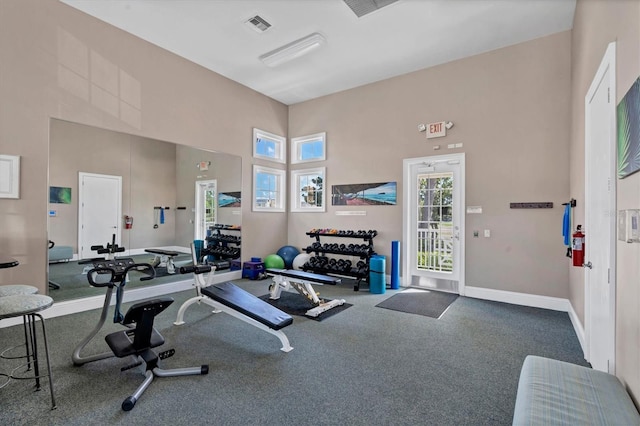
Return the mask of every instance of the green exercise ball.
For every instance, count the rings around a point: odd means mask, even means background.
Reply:
[[[266,256],[264,260],[264,264],[266,269],[284,269],[285,267],[285,263],[283,259],[279,255],[275,254],[271,254],[267,256]]]

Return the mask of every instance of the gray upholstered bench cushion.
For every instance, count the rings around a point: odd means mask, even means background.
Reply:
[[[520,375],[514,414],[513,425],[640,425],[640,416],[627,392],[615,376],[589,368],[555,360],[530,355],[526,357]]]
[[[70,260],[73,256],[73,249],[69,246],[55,246],[49,250],[49,262],[53,262],[66,261]]]

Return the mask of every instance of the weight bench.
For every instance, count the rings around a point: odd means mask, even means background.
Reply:
[[[175,251],[159,249],[151,249],[145,249],[145,253],[146,252],[154,254],[154,259],[152,263],[151,263],[153,267],[165,267],[168,274],[176,274],[176,266],[174,262],[173,258],[183,253]]]
[[[273,284],[269,287],[270,295],[270,299],[275,300],[279,299],[282,291],[292,287],[302,295],[308,299],[314,307],[305,313],[307,316],[316,317],[322,313],[345,303],[345,299],[335,299],[328,302],[320,299],[313,288],[312,284],[317,284],[321,285],[328,284],[334,285],[341,282],[340,278],[333,277],[296,270],[286,269],[267,269],[265,272],[273,277]]]
[[[287,337],[281,329],[291,324],[294,320],[291,316],[244,290],[229,282],[217,284],[213,284],[214,270],[210,265],[192,265],[180,268],[180,273],[194,273],[196,296],[184,302],[178,312],[175,325],[184,325],[184,315],[189,306],[198,303],[204,303],[214,308],[213,313],[224,312],[253,326],[277,337],[282,345],[281,350],[288,353],[292,348]],[[207,281],[203,279],[203,273],[209,273]],[[195,250],[192,243],[192,258],[195,258]]]

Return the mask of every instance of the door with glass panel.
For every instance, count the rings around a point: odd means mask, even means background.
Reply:
[[[407,195],[405,209],[405,236],[406,252],[404,285],[427,288],[463,294],[464,262],[464,218],[462,211],[464,204],[464,153],[446,156],[428,157],[417,159],[405,160],[405,190]]]
[[[195,240],[205,240],[207,236],[207,230],[217,222],[217,180],[204,180],[195,182],[196,189],[195,192],[196,208],[195,217],[196,221],[195,232]]]

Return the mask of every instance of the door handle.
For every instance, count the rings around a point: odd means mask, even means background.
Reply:
[[[585,263],[587,264],[583,263],[582,267],[583,265],[583,268],[587,268],[592,269],[592,264],[589,260],[589,262]]]

